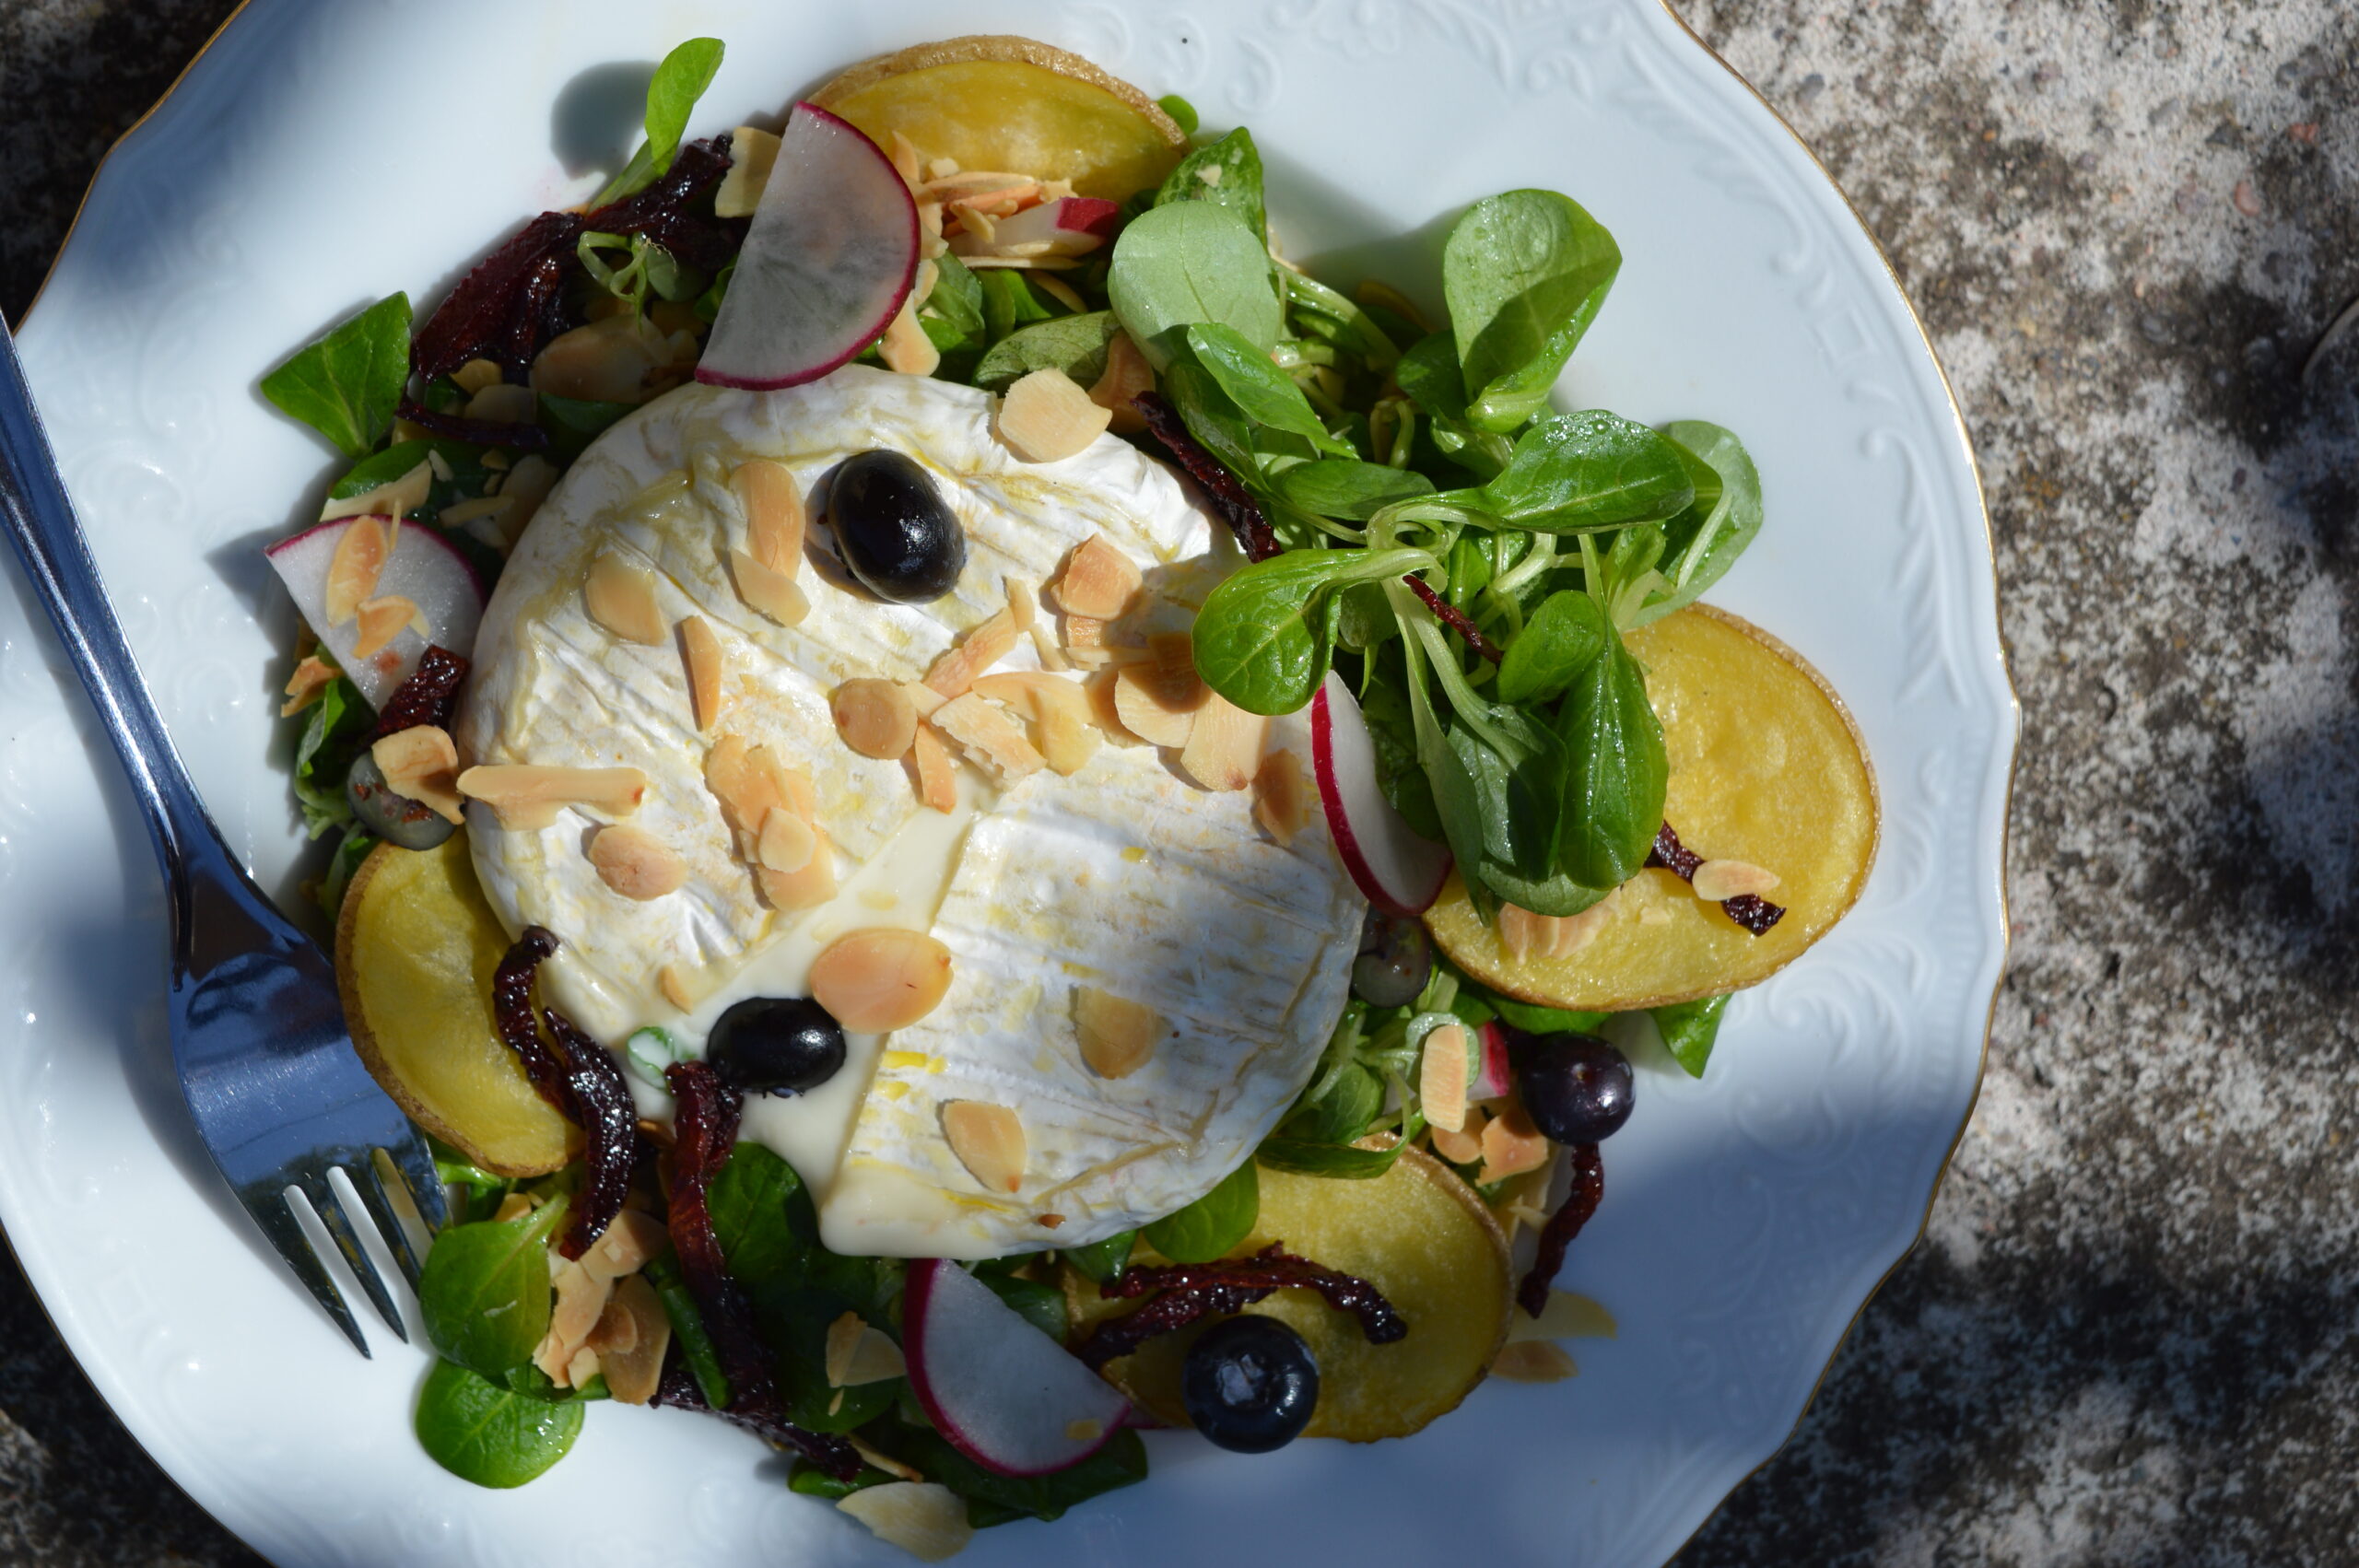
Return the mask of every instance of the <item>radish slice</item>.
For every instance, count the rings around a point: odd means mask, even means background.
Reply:
[[[370,595],[405,597],[418,608],[428,629],[424,637],[406,627],[367,661],[354,658],[361,629],[354,617],[331,625],[326,609],[331,562],[348,531],[365,522],[380,528],[392,528],[393,519],[380,516],[324,522],[267,548],[265,555],[321,644],[333,655],[372,706],[380,708],[414,670],[429,644],[470,655],[487,595],[471,564],[431,527],[414,523],[402,526]]]
[[[1367,898],[1383,912],[1402,918],[1421,914],[1437,900],[1453,861],[1448,848],[1415,833],[1384,795],[1379,783],[1374,745],[1360,708],[1347,684],[1332,670],[1310,707],[1314,769],[1332,837],[1346,871]]]
[[[1475,1032],[1475,1058],[1474,1071],[1466,1096],[1470,1104],[1504,1097],[1510,1093],[1513,1085],[1505,1031],[1496,1021],[1483,1023]]]
[[[890,326],[911,289],[920,250],[919,221],[910,193],[886,155],[855,127],[808,103],[797,103],[790,114],[776,158],[697,373],[700,382],[755,390],[777,390],[814,380],[855,357]]]
[[[910,1386],[930,1419],[949,1442],[974,1462],[997,1474],[1032,1477],[1066,1469],[1096,1453],[1123,1423],[1131,1410],[1127,1398],[955,1262],[925,1258],[910,1264],[904,1300],[904,1340]]]
[[[1111,201],[1076,196],[1062,198],[1027,208],[995,222],[991,240],[968,232],[957,235],[950,242],[951,252],[961,256],[1080,255],[1099,248],[1113,237],[1119,221],[1120,206]],[[1046,252],[1026,249],[1037,245],[1048,246]]]

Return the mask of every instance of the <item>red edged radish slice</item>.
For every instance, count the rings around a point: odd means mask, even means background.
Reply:
[[[1130,1414],[1129,1399],[955,1262],[926,1258],[910,1264],[904,1300],[904,1346],[911,1388],[943,1436],[974,1462],[997,1474],[1026,1477],[1061,1470],[1089,1457],[1108,1442]]]
[[[990,240],[967,232],[952,238],[951,252],[961,256],[1080,255],[1096,250],[1112,239],[1119,221],[1120,205],[1101,199],[1074,196],[1044,203],[995,221]],[[1027,248],[1045,245],[1045,252]]]
[[[1465,1095],[1470,1104],[1504,1097],[1511,1092],[1513,1083],[1508,1059],[1506,1033],[1495,1020],[1482,1024],[1475,1031],[1475,1058],[1472,1078]]]
[[[354,528],[392,529],[391,518],[359,517],[322,523],[269,547],[264,553],[316,637],[349,675],[370,704],[380,708],[414,670],[429,644],[471,654],[486,593],[472,566],[431,527],[413,523],[402,526],[365,596],[372,601],[396,596],[413,604],[428,628],[423,636],[413,626],[401,628],[385,646],[362,660],[354,653],[363,633],[359,617],[350,614],[332,623],[329,612],[332,571],[340,546]]]
[[[1310,707],[1314,769],[1331,834],[1344,865],[1365,896],[1383,912],[1402,918],[1421,914],[1438,899],[1452,863],[1448,848],[1416,834],[1384,795],[1379,782],[1374,746],[1357,701],[1342,677],[1331,671]]]
[[[816,380],[855,357],[894,322],[912,287],[920,249],[919,220],[910,191],[884,151],[847,123],[806,102],[794,105],[697,374],[701,382],[755,390],[784,389]]]

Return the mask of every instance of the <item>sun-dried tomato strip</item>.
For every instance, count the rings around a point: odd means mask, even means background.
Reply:
[[[1107,1363],[1132,1353],[1148,1340],[1177,1330],[1204,1316],[1230,1315],[1273,1293],[1276,1286],[1252,1287],[1216,1285],[1192,1289],[1166,1291],[1132,1313],[1102,1322],[1074,1353],[1093,1370],[1101,1370]]]
[[[1177,410],[1157,393],[1149,392],[1133,398],[1133,405],[1145,420],[1151,432],[1207,493],[1215,509],[1226,521],[1250,561],[1262,561],[1281,553],[1282,547],[1258,505],[1227,467],[1192,438]]]
[[[550,1034],[568,1058],[567,1081],[585,1141],[585,1182],[573,1202],[567,1233],[557,1247],[563,1257],[579,1259],[621,1211],[628,1193],[637,1149],[636,1108],[615,1059],[604,1047],[556,1010],[545,1007],[542,1013]]]
[[[1645,865],[1670,871],[1690,883],[1705,859],[1685,848],[1668,821],[1661,825]],[[1756,937],[1766,933],[1782,919],[1787,909],[1752,894],[1743,894],[1720,902],[1724,912],[1735,922]]]
[[[405,401],[398,409],[398,416],[431,436],[475,445],[501,447],[522,451],[539,451],[550,445],[547,432],[538,425],[518,422],[482,420],[435,411],[413,401]]]
[[[1532,1267],[1520,1282],[1517,1299],[1528,1315],[1536,1319],[1543,1315],[1555,1278],[1563,1266],[1569,1245],[1596,1211],[1603,1192],[1602,1164],[1598,1144],[1591,1142],[1568,1145],[1572,1186],[1565,1204],[1551,1217],[1540,1234],[1538,1248]]]
[[[575,214],[550,212],[534,218],[466,275],[417,332],[413,345],[413,365],[428,379],[452,372],[474,358],[493,357],[508,343],[520,301],[532,287],[544,262],[557,257],[561,270],[583,227],[583,219]]]
[[[570,1119],[579,1120],[565,1064],[541,1037],[533,1001],[533,989],[537,966],[557,950],[557,940],[544,928],[527,927],[497,967],[493,987],[494,1015],[503,1041],[521,1061],[530,1081],[543,1098]]]
[[[644,189],[590,213],[583,222],[587,229],[617,234],[642,234],[662,244],[680,261],[701,271],[715,272],[735,255],[743,241],[748,220],[716,219],[693,209],[700,196],[718,184],[731,168],[730,137],[723,135],[681,146],[666,172]]]
[[[742,1109],[742,1097],[702,1060],[672,1064],[665,1076],[675,1101],[674,1163],[667,1226],[683,1273],[733,1389],[727,1418],[794,1449],[842,1480],[858,1473],[859,1457],[842,1439],[808,1433],[786,1421],[768,1351],[755,1328],[750,1306],[732,1276],[713,1227],[709,1203],[710,1188],[728,1161]]]
[[[1284,1252],[1282,1243],[1275,1243],[1250,1258],[1131,1269],[1099,1285],[1101,1297],[1134,1298],[1159,1291],[1190,1291],[1220,1288],[1249,1290],[1304,1288],[1318,1292],[1332,1308],[1356,1316],[1368,1341],[1377,1344],[1395,1342],[1406,1335],[1408,1327],[1392,1305],[1369,1281]]]
[[[1403,580],[1437,617],[1460,636],[1478,657],[1496,665],[1501,661],[1502,654],[1463,614],[1449,604],[1436,591],[1414,574],[1404,576]]]
[[[429,645],[412,674],[393,692],[381,714],[371,739],[379,739],[417,726],[431,725],[449,731],[454,720],[459,690],[470,667],[467,658],[440,645]]]

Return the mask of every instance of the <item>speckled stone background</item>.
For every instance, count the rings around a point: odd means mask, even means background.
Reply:
[[[2005,632],[2026,712],[2011,851],[2016,943],[1977,1112],[1919,1247],[1868,1306],[1790,1446],[1733,1496],[1678,1560],[1687,1568],[1818,1565],[2338,1565],[2359,1558],[2359,1147],[2351,1141],[2359,1070],[2359,332],[2300,373],[2321,333],[2359,290],[2359,10],[2340,0],[1683,0],[1684,14],[1811,142],[1891,253],[1956,383],[1984,468],[1998,549]],[[0,310],[24,310],[100,157],[233,7],[227,0],[0,0]],[[145,1459],[88,1387],[12,1267],[0,1275],[0,1563],[42,1568],[254,1563]]]

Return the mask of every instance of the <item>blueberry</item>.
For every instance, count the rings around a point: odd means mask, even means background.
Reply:
[[[1412,1005],[1426,988],[1431,977],[1433,964],[1431,941],[1422,921],[1415,918],[1393,918],[1371,908],[1367,915],[1359,953],[1352,969],[1353,990],[1371,1006],[1388,1008]]]
[[[359,823],[379,838],[408,850],[425,850],[439,847],[455,834],[458,827],[426,804],[397,793],[391,787],[370,752],[363,750],[355,759],[346,776],[346,793]]]
[[[1634,1104],[1635,1078],[1624,1054],[1607,1040],[1583,1034],[1564,1033],[1518,1038],[1509,1051],[1524,1106],[1536,1128],[1549,1139],[1561,1143],[1595,1142],[1614,1133],[1627,1120]]]
[[[842,1067],[847,1050],[843,1032],[837,1021],[814,1000],[764,997],[746,1000],[730,1007],[716,1023],[708,1040],[707,1058],[722,1080],[743,1092],[756,1094],[792,1094],[807,1092],[827,1082]]]
[[[828,488],[827,514],[839,555],[853,576],[879,598],[897,603],[924,603],[941,598],[955,589],[966,561],[967,543],[963,527],[925,470],[907,455],[888,449],[874,449],[848,459],[834,471]]]
[[[1182,1386],[1184,1406],[1195,1429],[1215,1445],[1236,1452],[1261,1453],[1279,1448],[1300,1434],[1314,1412],[1319,1394],[1319,1371],[1312,1352],[1295,1330],[1273,1318],[1248,1314],[1219,1322],[1196,1340],[1186,1355]]]

